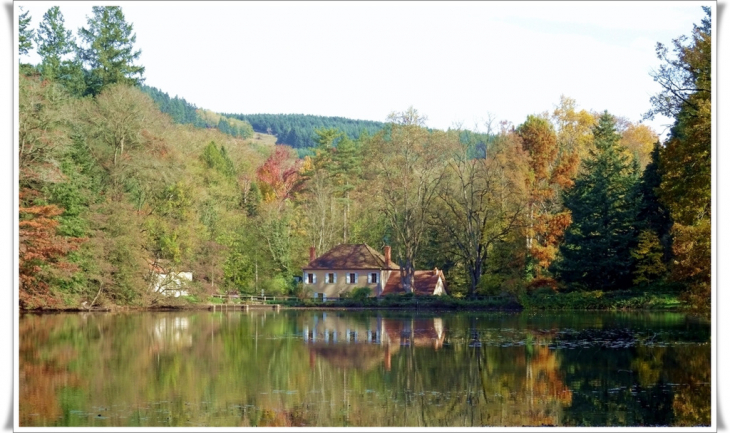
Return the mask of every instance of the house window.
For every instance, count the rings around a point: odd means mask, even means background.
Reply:
[[[357,274],[355,273],[351,273],[347,274],[347,283],[350,284],[356,284],[357,282]]]
[[[308,274],[307,275],[307,283],[310,284],[314,284],[314,274],[310,273]]]
[[[378,273],[371,273],[369,277],[369,283],[377,283],[378,281]]]
[[[335,278],[335,274],[333,273],[330,273],[326,274],[326,283],[334,283],[336,282]]]

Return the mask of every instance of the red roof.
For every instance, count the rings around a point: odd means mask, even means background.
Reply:
[[[414,272],[414,293],[418,295],[433,295],[440,277],[445,284],[445,279],[442,271],[435,269],[433,270],[418,270]],[[401,283],[401,279],[400,272],[393,272],[390,276],[386,283],[382,293],[384,295],[392,293],[405,293]]]
[[[332,248],[326,253],[316,259],[303,268],[305,270],[327,270],[372,269],[374,270],[385,269],[400,270],[399,266],[391,261],[389,265],[385,263],[385,257],[366,244],[342,244]]]

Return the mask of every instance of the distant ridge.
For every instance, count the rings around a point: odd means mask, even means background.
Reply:
[[[172,98],[166,93],[154,87],[142,85],[141,90],[150,95],[162,112],[170,115],[177,124],[190,124],[202,128],[215,128],[226,134],[241,138],[252,138],[255,133],[272,135],[276,137],[276,144],[284,144],[296,149],[300,157],[312,153],[310,149],[317,146],[314,140],[316,129],[336,129],[344,133],[352,140],[357,140],[363,134],[374,135],[388,124],[384,122],[352,119],[338,116],[324,116],[304,114],[242,114],[216,113],[196,106],[177,96]],[[473,132],[465,130],[460,133],[462,142],[470,144],[469,157],[485,157],[490,138],[489,134]]]
[[[248,122],[230,118],[213,112],[209,110],[201,109],[188,102],[183,98],[176,97],[172,98],[165,92],[154,87],[143,85],[139,88],[151,97],[158,106],[161,111],[171,116],[174,122],[180,124],[190,124],[194,126],[202,128],[217,129],[226,134],[240,138],[252,138],[254,131]]]
[[[341,117],[309,115],[305,114],[227,114],[223,116],[249,122],[255,132],[274,134],[277,138],[277,144],[285,144],[298,149],[316,147],[314,139],[316,129],[337,129],[344,133],[350,138],[354,140],[360,137],[363,132],[373,136],[387,124],[380,122],[365,120],[358,120]]]

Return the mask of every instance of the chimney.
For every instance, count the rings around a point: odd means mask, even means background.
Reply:
[[[390,266],[391,262],[391,247],[389,246],[385,246],[384,249],[384,254],[385,258],[386,266]]]
[[[310,260],[309,258],[310,263],[314,261],[316,258],[316,250],[314,246],[312,246],[311,248],[310,246],[309,252]]]

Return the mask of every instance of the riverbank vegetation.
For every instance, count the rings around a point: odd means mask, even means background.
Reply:
[[[426,128],[426,117],[413,108],[391,114],[383,125],[370,122],[357,133],[325,125],[301,143],[315,143],[304,152],[258,139],[251,124],[258,120],[204,111],[154,88],[143,87],[144,67],[135,63],[139,56],[132,24],[126,22],[120,7],[94,7],[77,41],[65,26],[60,7],[49,8],[36,32],[31,32],[29,14],[20,15],[20,54],[36,48],[42,60],[38,65],[21,64],[19,82],[19,307],[29,309],[85,305],[160,306],[170,302],[163,290],[153,291],[161,275],[192,271],[194,278],[186,289],[192,299],[203,300],[216,293],[310,296],[295,280],[307,262],[309,245],[321,253],[340,243],[366,243],[378,249],[391,244],[394,258],[405,270],[404,286],[409,287],[414,269],[444,269],[451,298],[434,301],[460,309],[479,296],[507,295],[528,308],[639,308],[684,305],[703,310],[710,308],[711,268],[711,39],[709,14],[688,36],[675,39],[672,49],[657,44],[662,66],[653,75],[664,91],[652,97],[648,118],[660,113],[676,119],[668,138],[662,142],[648,126],[613,113],[579,110],[575,100],[563,96],[553,110],[529,116],[520,123],[487,121],[480,134],[457,127],[444,131]],[[413,299],[387,300],[409,306]]]

